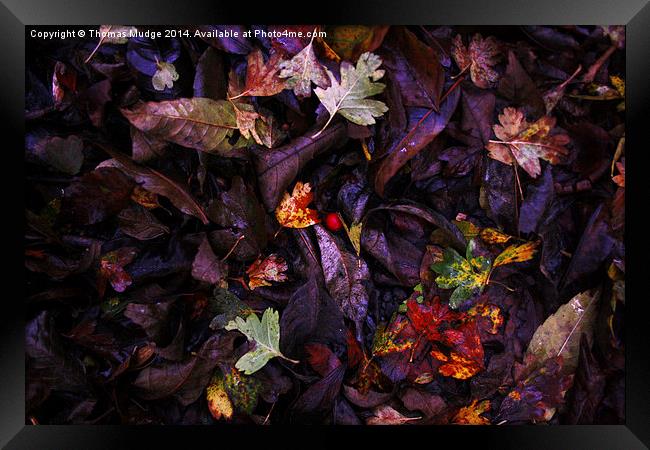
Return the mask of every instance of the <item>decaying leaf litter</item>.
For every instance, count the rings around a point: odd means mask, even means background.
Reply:
[[[625,196],[625,37],[623,26],[489,27],[380,26],[203,26],[174,39],[117,38],[27,42],[25,159],[27,164],[25,263],[27,273],[26,422],[49,424],[379,424],[616,424],[624,422]],[[302,31],[304,37],[221,38],[217,32],[226,28]],[[145,29],[103,24],[104,32]],[[326,37],[308,37],[312,31],[325,31]]]

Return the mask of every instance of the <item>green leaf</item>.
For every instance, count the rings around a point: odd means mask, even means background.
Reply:
[[[235,366],[238,369],[249,375],[258,371],[271,359],[275,357],[279,357],[294,363],[299,362],[285,357],[279,350],[280,329],[279,324],[279,314],[271,308],[265,310],[261,322],[256,314],[250,314],[245,321],[240,317],[228,323],[225,328],[227,330],[238,330],[250,340],[255,342],[255,348],[242,356],[237,362]]]
[[[366,52],[359,57],[356,67],[346,61],[341,63],[341,83],[328,69],[327,73],[330,80],[330,87],[326,89],[320,88],[313,89],[323,105],[330,114],[330,118],[321,131],[314,136],[318,136],[329,124],[335,115],[339,114],[355,124],[362,125],[370,125],[375,123],[375,117],[380,117],[389,109],[383,102],[366,98],[381,93],[385,88],[385,84],[375,82],[384,76],[384,70],[377,70],[383,61],[375,54]]]
[[[464,258],[452,248],[447,248],[443,253],[443,260],[439,262],[432,264],[431,269],[439,275],[435,280],[438,286],[444,289],[455,289],[450,298],[449,306],[455,309],[459,307],[462,303],[473,295],[481,292],[486,284],[488,280],[491,264],[489,260],[481,256],[474,257],[473,254],[476,245],[474,240],[470,240],[466,250],[466,258]]]

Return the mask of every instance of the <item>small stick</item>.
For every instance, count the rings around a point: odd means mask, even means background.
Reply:
[[[241,240],[245,237],[244,235],[240,235],[239,237],[227,254],[221,259],[222,262],[226,260],[232,253],[235,249]]]

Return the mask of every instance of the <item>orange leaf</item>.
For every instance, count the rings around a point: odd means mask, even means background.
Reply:
[[[216,420],[220,420],[222,417],[226,420],[231,420],[233,413],[233,406],[224,387],[223,379],[215,375],[206,389],[206,397],[208,405],[208,408],[211,414]]]
[[[158,199],[158,195],[139,186],[136,186],[133,190],[131,197],[132,200],[147,209],[154,209],[160,206]]]
[[[511,245],[498,255],[494,262],[493,267],[495,268],[504,265],[519,262],[523,262],[532,259],[536,252],[539,244],[539,240],[534,242],[529,242],[519,245]]]
[[[454,424],[469,425],[489,425],[490,421],[486,418],[480,415],[489,411],[491,407],[490,401],[486,400],[479,402],[478,400],[474,400],[470,405],[461,408],[455,416],[452,421]]]
[[[272,254],[264,259],[258,258],[247,270],[247,274],[249,278],[248,286],[252,290],[261,286],[271,286],[270,281],[282,282],[288,279],[284,272],[289,269],[285,260],[282,257]]]
[[[491,244],[503,244],[508,242],[513,237],[509,235],[504,233],[503,233],[497,229],[493,228],[486,228],[481,230],[479,234],[480,238],[486,243]]]
[[[280,53],[274,53],[265,64],[262,52],[258,47],[247,56],[248,67],[247,65],[246,82],[244,92],[235,97],[246,96],[272,96],[284,90],[286,86],[286,80],[279,77],[280,65],[282,58]]]
[[[320,222],[316,211],[306,207],[313,199],[313,195],[310,184],[298,181],[294,187],[292,194],[286,193],[279,205],[275,210],[275,214],[278,221],[283,227],[294,228],[305,228]]]

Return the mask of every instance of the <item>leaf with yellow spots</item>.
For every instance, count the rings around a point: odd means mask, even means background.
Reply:
[[[263,259],[259,257],[247,270],[247,274],[249,278],[248,287],[252,290],[258,287],[265,286],[271,286],[270,281],[283,282],[288,279],[285,273],[288,269],[288,265],[282,257],[272,254]]]
[[[528,242],[520,245],[512,245],[508,247],[496,257],[493,266],[495,268],[504,265],[519,262],[524,262],[533,258],[539,245],[539,241],[532,242]]]
[[[512,239],[512,236],[504,233],[494,228],[485,228],[480,231],[479,236],[484,243],[491,244],[502,244],[506,243]]]
[[[305,228],[320,222],[317,212],[307,207],[309,203],[313,200],[313,195],[310,184],[298,181],[294,187],[292,194],[286,193],[275,211],[276,218],[282,227],[293,228]]]
[[[487,319],[489,321],[490,327],[487,331],[491,334],[497,334],[500,327],[503,326],[504,320],[501,310],[498,306],[491,304],[477,304],[468,310],[467,313],[469,317],[478,317]]]
[[[254,377],[243,374],[236,369],[232,368],[230,373],[225,376],[223,383],[225,390],[232,402],[234,409],[246,414],[251,414],[257,405],[258,401],[258,396],[261,389],[261,382]]]
[[[474,257],[472,253],[475,246],[475,241],[471,240],[467,248],[465,259],[452,248],[445,249],[442,261],[432,264],[431,269],[439,275],[435,280],[438,286],[444,289],[454,289],[449,301],[450,307],[455,309],[459,307],[462,303],[473,295],[481,292],[487,283],[491,265],[489,260],[481,256]]]
[[[467,425],[489,425],[491,421],[481,415],[489,411],[490,411],[491,405],[489,400],[485,400],[480,402],[477,400],[473,400],[471,404],[460,409],[455,416],[452,421],[454,424]]]
[[[218,375],[214,375],[206,389],[206,397],[209,411],[215,420],[225,419],[226,420],[231,420],[233,413],[233,406],[224,386],[224,381],[222,377]]]
[[[361,222],[357,223],[353,223],[349,228],[343,220],[341,222],[352,245],[356,252],[357,256],[360,256],[361,246],[360,242],[361,238],[361,233],[363,224]]]
[[[394,353],[398,353],[410,349],[414,344],[414,340],[402,340],[398,339],[400,332],[409,324],[402,316],[397,316],[396,320],[392,321],[388,327],[384,326],[377,327],[372,346],[372,356],[382,356]]]
[[[451,352],[449,357],[438,351],[432,351],[430,354],[440,361],[445,363],[437,369],[441,375],[450,377],[461,380],[468,379],[475,375],[482,370],[482,366],[474,360],[465,357],[455,352]]]

